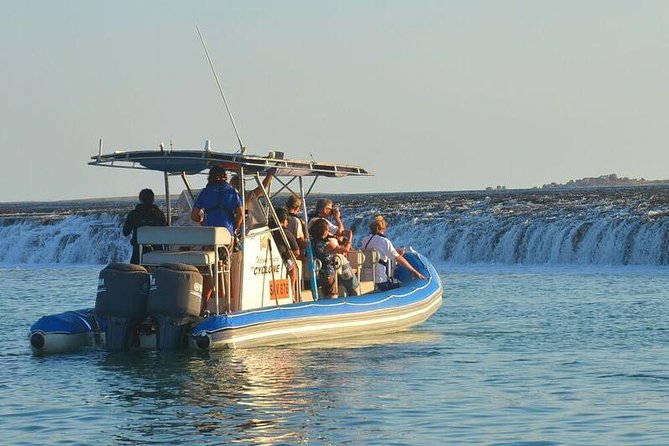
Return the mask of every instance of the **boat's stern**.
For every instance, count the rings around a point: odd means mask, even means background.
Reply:
[[[92,309],[83,309],[75,311],[69,311],[59,314],[44,316],[31,326],[28,337],[31,349],[36,354],[48,354],[72,351],[84,346],[95,344],[96,336],[95,323]]]

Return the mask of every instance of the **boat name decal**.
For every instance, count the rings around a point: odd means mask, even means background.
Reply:
[[[253,267],[253,274],[256,275],[274,273],[279,273],[280,269],[280,265],[276,264],[278,265],[268,266],[269,265],[257,266]]]

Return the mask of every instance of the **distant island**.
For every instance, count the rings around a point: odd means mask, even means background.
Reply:
[[[619,177],[614,173],[607,175],[602,175],[598,177],[588,177],[575,180],[571,180],[564,184],[553,182],[542,186],[543,189],[560,188],[603,187],[618,186],[636,186],[658,184],[668,184],[669,180],[647,180],[643,178],[640,179],[624,177]]]
[[[501,185],[497,185],[495,188],[491,187],[490,186],[485,189],[487,191],[505,191],[507,190],[506,186]]]
[[[651,180],[623,177],[619,177],[616,173],[606,175],[602,175],[597,177],[587,177],[575,180],[570,180],[566,183],[561,183],[553,182],[549,184],[545,184],[541,187],[535,186],[531,189],[553,189],[576,188],[610,187],[623,186],[636,186],[669,184],[669,179],[661,180]],[[502,192],[507,190],[507,187],[503,185],[498,185],[494,187],[489,186],[484,189],[488,192]]]

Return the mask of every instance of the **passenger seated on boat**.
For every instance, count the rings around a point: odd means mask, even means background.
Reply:
[[[346,265],[342,267],[342,273],[338,278],[335,263],[336,254],[347,254],[352,248],[350,241],[340,245],[336,238],[330,235],[328,231],[328,222],[324,219],[320,218],[314,220],[309,228],[314,257],[321,262],[321,268],[318,273],[318,283],[323,290],[324,297],[328,298],[337,297],[337,285],[336,280],[339,279],[339,284],[345,287],[348,296],[353,296],[358,295],[359,282],[357,277],[351,270],[350,265]]]
[[[415,278],[424,279],[426,278],[419,272],[403,257],[404,253],[404,249],[395,249],[394,244],[384,235],[388,225],[383,215],[376,215],[373,220],[369,225],[370,233],[361,240],[361,245],[362,249],[375,249],[379,254],[379,260],[380,268],[376,268],[375,279],[376,286],[382,290],[387,290],[400,286],[391,279],[390,260],[394,260],[408,269]]]
[[[302,207],[302,199],[298,196],[294,194],[291,194],[286,201],[286,207],[288,214],[288,221],[287,230],[293,234],[300,248],[304,252],[306,249],[306,231],[304,221],[299,215],[299,213]]]
[[[343,242],[352,242],[351,238],[352,234],[350,230],[345,230],[341,216],[341,212],[339,208],[335,206],[332,200],[327,198],[323,199],[319,199],[316,204],[316,211],[310,215],[309,226],[317,219],[323,219],[328,223],[328,233]]]
[[[284,228],[284,232],[288,245],[287,245],[278,229],[272,232],[274,240],[287,269],[291,287],[292,287],[294,300],[296,300],[298,295],[298,269],[293,258],[300,259],[300,249],[294,235],[287,229],[288,221],[288,210],[281,208],[276,208],[275,211],[278,218],[279,224],[276,223],[273,217],[270,217],[269,226],[272,229],[276,229],[280,225]],[[290,253],[292,250],[293,256]]]
[[[137,242],[137,228],[144,226],[167,226],[167,221],[163,213],[154,203],[155,195],[151,189],[144,189],[140,191],[138,198],[140,202],[127,216],[122,229],[124,236],[128,236],[132,232],[131,244],[132,246],[132,254],[130,263],[135,264],[139,264],[139,246]],[[147,245],[143,248],[146,253],[162,247],[157,246]]]
[[[267,225],[267,220],[266,215],[260,203],[259,199],[263,194],[261,186],[257,186],[254,190],[245,190],[245,214],[247,219],[246,223],[247,229],[252,229],[258,227]],[[235,190],[240,194],[241,187],[239,175],[235,175],[231,180],[230,183]],[[273,176],[269,174],[262,180],[262,186],[266,189],[270,186]]]
[[[200,192],[195,200],[191,214],[191,219],[205,226],[226,227],[231,234],[235,234],[235,230],[240,227],[244,216],[241,200],[236,190],[226,181],[227,177],[226,171],[218,166],[213,166],[209,172],[207,186]],[[213,292],[213,282],[211,276],[203,276],[203,298],[202,313],[208,308],[209,301]],[[223,290],[220,282],[218,289]]]

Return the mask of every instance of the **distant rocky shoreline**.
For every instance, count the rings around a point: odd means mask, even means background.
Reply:
[[[619,177],[614,173],[606,175],[602,175],[598,177],[587,177],[575,180],[571,180],[564,184],[553,182],[549,184],[544,184],[541,189],[562,188],[600,187],[621,186],[638,186],[660,184],[669,184],[669,180],[651,180],[623,177]]]
[[[616,173],[606,175],[602,175],[597,177],[586,177],[575,180],[570,180],[566,183],[560,183],[554,182],[540,186],[536,186],[529,188],[534,190],[541,189],[572,189],[585,188],[608,187],[633,186],[662,185],[669,185],[669,179],[659,180],[651,180],[623,177],[619,177]],[[494,187],[489,186],[484,189],[488,192],[503,192],[507,190],[507,187],[503,185],[498,185]]]

